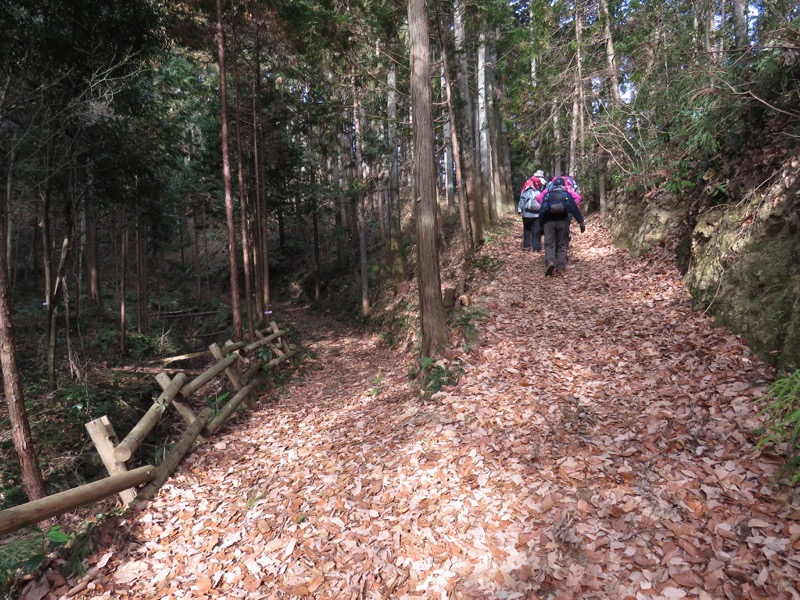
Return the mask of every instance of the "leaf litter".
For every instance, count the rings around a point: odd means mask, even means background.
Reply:
[[[711,318],[693,311],[668,251],[657,248],[639,259],[613,246],[600,223],[591,219],[587,234],[575,236],[567,276],[545,278],[541,254],[520,251],[516,223],[500,240],[483,247],[503,268],[472,295],[485,312],[478,343],[461,350],[462,379],[423,402],[408,378],[409,361],[371,335],[313,312],[296,319],[305,344],[317,356],[305,376],[264,396],[257,410],[239,417],[213,443],[197,447],[144,512],[122,518],[105,532],[85,576],[42,593],[41,583],[31,582],[30,593],[45,598],[183,599],[196,598],[532,598],[565,599],[800,598],[800,503],[797,492],[779,486],[780,455],[772,448],[757,451],[758,399],[774,377],[773,369],[754,356],[741,338],[714,326]]]

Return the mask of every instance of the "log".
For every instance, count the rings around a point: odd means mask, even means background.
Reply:
[[[286,331],[279,331],[245,346],[243,350],[247,353],[249,353],[260,347],[273,341],[281,336],[286,334]]]
[[[201,312],[181,311],[173,311],[169,312],[161,312],[160,320],[176,319],[190,317],[197,317],[215,315],[219,311],[205,311]],[[159,318],[158,315],[155,315],[156,318]]]
[[[225,371],[226,376],[237,391],[243,387],[236,372],[229,366]],[[223,354],[219,346],[216,343],[209,346],[209,349],[214,358],[220,361],[224,358]]]
[[[71,489],[37,500],[8,509],[0,511],[0,536],[10,533],[28,525],[36,523],[92,503],[125,490],[153,480],[157,472],[155,467],[148,465]]]
[[[118,442],[116,434],[107,416],[102,416],[85,424],[85,427],[91,438],[97,451],[103,462],[109,475],[113,476],[127,472],[127,467],[114,457],[114,448]],[[127,506],[134,498],[136,494],[135,490],[129,489],[120,492],[120,496],[124,505]]]
[[[290,359],[299,352],[295,349],[284,355],[271,361],[266,364],[266,368],[269,369],[284,361]]]
[[[223,346],[222,351],[225,356],[235,351],[243,348],[246,346],[246,342],[242,341],[234,343],[229,341]]]
[[[203,373],[203,371],[199,369],[189,369],[167,368],[159,366],[148,367],[144,366],[140,367],[126,366],[121,367],[106,367],[109,371],[130,373],[153,374],[157,374],[163,372],[169,374],[176,374],[180,372],[186,373],[188,375],[199,375]]]
[[[187,399],[197,390],[222,372],[239,359],[238,354],[231,354],[182,387],[180,391],[182,398]]]
[[[182,355],[165,358],[150,364],[150,366],[155,366],[158,364],[162,365],[166,365],[172,363],[210,355],[210,351],[197,351],[199,352],[190,353]]]
[[[158,468],[157,472],[148,485],[139,492],[134,501],[134,505],[151,500],[157,491],[175,470],[200,434],[202,429],[210,419],[212,412],[211,408],[205,408],[187,429]]]
[[[158,422],[185,382],[187,376],[183,373],[178,373],[142,418],[122,441],[117,446],[114,450],[114,457],[117,461],[126,462],[131,456]]]
[[[208,437],[212,435],[218,430],[255,388],[260,381],[256,380],[248,384],[236,393],[203,429],[203,436]]]
[[[195,421],[196,416],[190,407],[179,399],[180,393],[179,391],[175,399],[173,399],[172,404],[188,425],[190,425]],[[164,391],[169,387],[171,380],[164,371],[156,376],[156,380]]]

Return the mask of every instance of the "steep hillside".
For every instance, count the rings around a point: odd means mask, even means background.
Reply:
[[[717,322],[742,335],[753,350],[782,370],[791,371],[800,368],[800,241],[797,235],[800,224],[800,155],[792,138],[777,131],[766,137],[769,143],[742,153],[739,157],[726,159],[722,168],[707,171],[698,185],[685,189],[679,197],[661,187],[643,193],[621,188],[610,196],[606,219],[616,243],[624,245],[636,254],[643,254],[656,245],[663,245],[675,252],[677,264],[692,295],[696,309],[713,314]]]

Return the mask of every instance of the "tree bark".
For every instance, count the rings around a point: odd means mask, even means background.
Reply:
[[[137,316],[137,330],[139,334],[145,334],[148,329],[148,294],[149,296],[148,284],[146,238],[146,225],[143,219],[143,214],[141,210],[137,210],[135,232],[135,248],[137,272],[137,289],[138,293]]]
[[[355,61],[351,59],[351,88],[353,99],[354,153],[356,174],[355,178],[357,187],[356,194],[356,204],[358,235],[362,315],[367,317],[370,313],[367,262],[366,233],[366,226],[362,172],[363,167],[362,152],[361,119],[361,112],[359,92],[356,84]]]
[[[616,56],[611,29],[611,21],[608,9],[607,0],[599,0],[600,7],[603,18],[605,43],[607,67],[613,101],[618,106],[621,102],[621,98]]]
[[[123,355],[126,350],[127,309],[126,294],[127,294],[126,277],[128,246],[127,213],[123,206],[122,213],[122,228],[120,246],[120,272],[119,276],[120,280],[119,286],[120,294],[120,338],[119,345],[120,351]]]
[[[242,340],[242,322],[240,302],[240,294],[237,259],[237,250],[235,222],[232,188],[232,181],[230,157],[230,141],[228,121],[227,93],[224,30],[222,12],[222,0],[216,0],[216,36],[220,84],[220,101],[221,135],[223,170],[224,199],[229,247],[228,252],[230,276],[232,315],[233,319],[233,335],[236,340]]]
[[[417,222],[417,255],[418,285],[422,334],[421,355],[428,357],[438,357],[447,346],[448,334],[441,294],[440,270],[436,239],[436,180],[434,166],[434,130],[432,114],[432,98],[427,8],[425,0],[409,0],[408,6],[411,65],[411,93],[413,114],[414,172],[414,192],[413,197]]]
[[[570,141],[570,150],[568,174],[573,177],[577,177],[579,163],[581,159],[581,148],[578,142],[583,138],[580,132],[581,128],[582,94],[582,47],[583,25],[583,6],[581,0],[577,0],[575,4],[575,11],[574,15],[576,44],[575,57],[576,66],[573,87],[572,117]]]
[[[745,0],[733,0],[733,5],[735,28],[735,47],[738,49],[742,49],[749,45],[749,41],[747,21],[747,16],[748,2]]]
[[[555,176],[562,175],[562,160],[560,152],[561,138],[561,134],[559,126],[559,117],[558,112],[560,109],[558,102],[558,97],[554,96],[552,103],[552,118],[553,128],[554,152],[553,175]]]
[[[436,5],[436,20],[440,45],[444,89],[448,120],[447,120],[449,139],[453,157],[452,161],[455,168],[455,182],[458,193],[458,203],[462,242],[466,253],[471,253],[474,249],[470,226],[469,209],[466,190],[466,186],[462,172],[458,136],[455,118],[449,73],[447,50],[437,0]]]
[[[486,63],[487,49],[486,32],[482,30],[479,37],[479,42],[477,64],[478,92],[478,127],[480,154],[480,170],[482,205],[488,207],[489,222],[494,223],[497,219],[497,211],[493,177],[489,121],[489,110],[490,112],[487,84],[487,68]]]
[[[248,226],[248,204],[244,181],[244,157],[242,143],[243,117],[239,84],[238,70],[234,61],[233,69],[235,108],[235,117],[236,129],[235,138],[237,158],[237,177],[240,213],[240,225],[242,240],[243,273],[245,286],[245,304],[248,341],[252,342],[255,338],[253,293],[251,257],[251,239]],[[234,40],[234,48],[236,48],[236,28],[233,32]]]
[[[463,171],[469,210],[473,247],[476,247],[483,236],[484,217],[476,183],[474,151],[475,147],[472,134],[473,120],[473,111],[469,86],[469,74],[467,57],[465,45],[464,5],[463,0],[455,0],[454,7],[454,35],[458,72],[458,87],[461,109],[461,134],[460,143]]]
[[[396,133],[397,123],[397,113],[396,64],[394,58],[394,52],[396,45],[396,37],[392,36],[389,43],[389,49],[392,56],[390,61],[387,79],[388,88],[387,103],[388,122],[387,127],[387,144],[389,148],[389,200],[392,272],[392,278],[396,291],[405,279],[405,269],[404,258],[402,254],[402,215],[400,201],[400,191],[398,156],[398,142]]]
[[[85,256],[88,284],[88,295],[90,302],[96,305],[101,305],[101,298],[99,274],[99,261],[98,242],[96,218],[97,218],[95,207],[90,200],[86,204],[86,247]]]
[[[3,385],[14,447],[20,465],[23,483],[30,501],[45,497],[45,491],[43,479],[34,448],[32,435],[25,406],[22,382],[18,366],[12,317],[6,248],[7,241],[4,220],[0,219],[0,363],[2,369]],[[5,213],[7,204],[5,200],[0,208],[0,215]]]

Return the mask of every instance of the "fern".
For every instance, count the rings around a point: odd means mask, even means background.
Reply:
[[[765,425],[766,430],[762,435],[757,445],[758,449],[769,443],[780,445],[786,442],[786,455],[787,461],[782,474],[789,478],[793,486],[800,482],[800,370],[796,370],[792,375],[779,379],[772,384],[761,400],[765,405],[760,414],[768,416]]]

